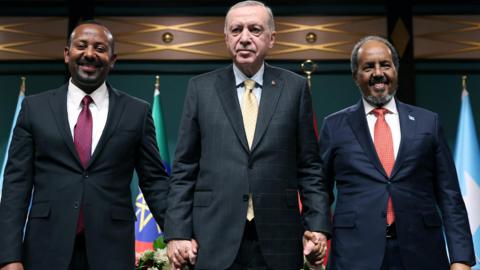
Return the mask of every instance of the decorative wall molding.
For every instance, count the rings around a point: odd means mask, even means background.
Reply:
[[[184,60],[188,61],[205,60],[224,60],[229,58],[225,45],[223,32],[224,18],[219,16],[213,17],[183,16],[129,17],[100,17],[96,19],[107,25],[115,35],[120,59],[153,61],[158,60]],[[366,35],[372,34],[386,36],[386,17],[382,16],[278,16],[276,20],[277,42],[267,58],[277,60],[348,60],[353,46],[357,40]],[[475,60],[480,59],[480,15],[462,16],[443,15],[441,16],[414,16],[414,47],[415,59],[464,59]],[[0,17],[0,60],[63,60],[63,51],[67,35],[68,17]]]

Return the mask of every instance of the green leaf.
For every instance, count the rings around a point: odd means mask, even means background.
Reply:
[[[162,249],[166,248],[167,244],[164,241],[164,240],[163,236],[161,236],[157,238],[153,243],[153,248],[156,249]]]

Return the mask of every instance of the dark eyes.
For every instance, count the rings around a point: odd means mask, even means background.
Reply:
[[[367,72],[370,71],[376,67],[376,63],[368,63],[363,66],[362,70],[367,71]],[[389,69],[392,65],[392,63],[388,61],[384,61],[379,63],[379,67],[383,69]]]
[[[258,36],[263,33],[263,28],[259,26],[255,25],[248,27],[248,31],[252,34],[256,36]],[[232,33],[230,34],[236,35],[241,34],[239,33],[243,32],[244,28],[243,26],[236,26],[232,28],[231,28],[230,32]]]
[[[101,53],[109,51],[108,50],[107,46],[101,44],[94,44],[93,46],[95,50],[96,51]],[[87,49],[89,45],[86,43],[79,43],[75,45],[75,48],[78,50],[83,50]]]

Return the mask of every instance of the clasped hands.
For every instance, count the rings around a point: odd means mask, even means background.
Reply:
[[[327,237],[323,233],[317,232],[305,231],[303,237],[303,253],[307,261],[307,265],[312,269],[319,270],[324,269],[322,264],[325,258],[327,249]]]
[[[172,240],[168,242],[167,249],[167,254],[174,270],[180,270],[189,263],[194,265],[196,261],[198,248],[198,243],[193,239],[191,240]],[[324,234],[317,232],[305,231],[303,238],[303,253],[312,269],[323,269],[322,264],[326,254],[327,246],[327,239]]]
[[[193,265],[195,264],[197,256],[198,246],[197,241],[193,239],[191,240],[172,240],[168,242],[167,247],[167,255],[172,265],[171,269],[176,270],[180,270],[189,263]]]

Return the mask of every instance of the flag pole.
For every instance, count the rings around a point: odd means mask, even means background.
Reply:
[[[308,59],[301,64],[301,68],[303,72],[307,75],[308,86],[310,91],[312,91],[311,82],[311,74],[315,72],[317,68],[317,64],[313,61],[309,59]]]

